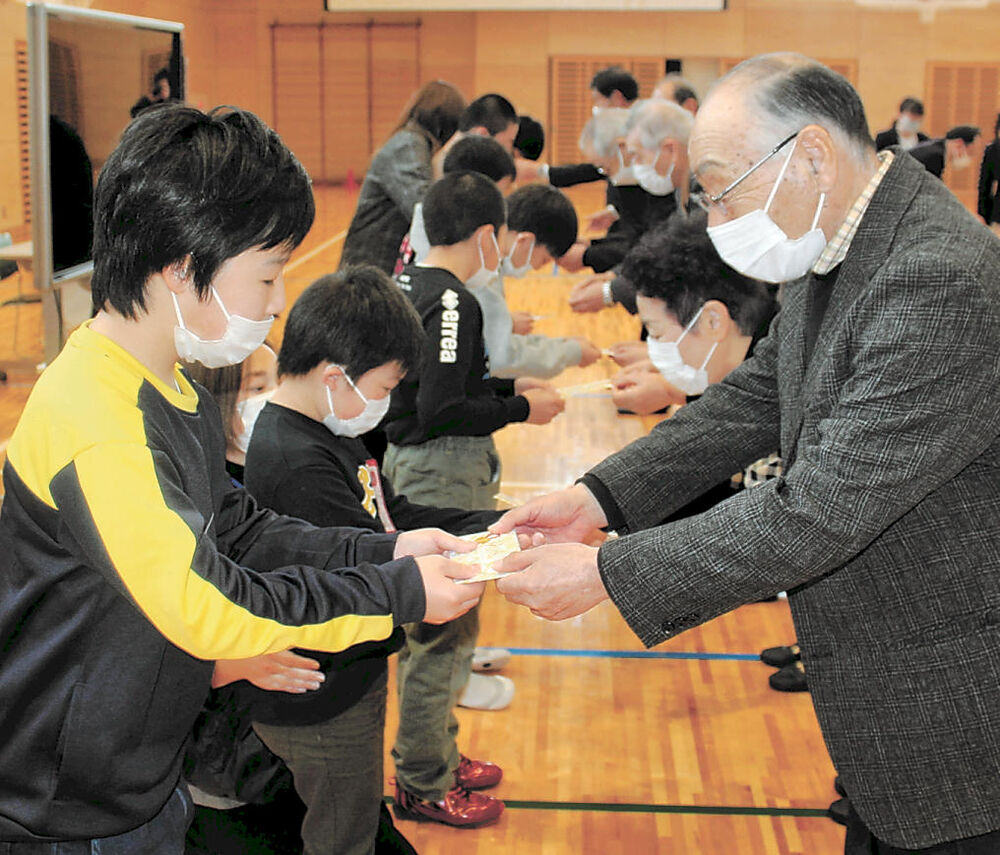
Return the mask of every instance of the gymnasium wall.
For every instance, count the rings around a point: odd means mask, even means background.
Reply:
[[[530,12],[428,13],[406,16],[381,14],[370,16],[324,13],[318,0],[107,0],[79,5],[184,21],[189,100],[204,107],[227,102],[251,109],[274,122],[272,25],[360,22],[370,19],[380,23],[421,20],[417,46],[422,77],[448,79],[470,96],[486,91],[507,93],[519,110],[549,120],[549,58],[555,56],[654,56],[727,60],[774,50],[793,50],[828,59],[853,60],[856,64],[856,84],[864,100],[873,130],[887,126],[902,95],[922,95],[929,107],[928,124],[934,123],[929,63],[990,63],[1000,67],[1000,3],[992,2],[986,9],[940,12],[929,22],[914,12],[883,11],[858,6],[851,0],[729,0],[727,10],[719,13],[580,12]],[[21,0],[0,0],[0,78],[9,82],[0,88],[0,232],[23,228],[19,179],[13,42],[23,30],[24,9]]]

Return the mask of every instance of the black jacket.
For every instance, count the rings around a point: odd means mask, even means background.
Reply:
[[[483,340],[483,319],[478,301],[452,273],[440,268],[409,266],[397,278],[398,284],[406,292],[421,318],[426,337],[419,370],[410,372],[393,394],[384,428],[389,441],[397,445],[415,445],[440,436],[487,436],[509,423],[527,421],[530,405],[525,397],[513,394],[514,381],[490,378]]]
[[[1000,142],[994,141],[985,147],[983,158],[980,169],[978,192],[978,202],[977,209],[979,214],[988,223],[1000,223]]]

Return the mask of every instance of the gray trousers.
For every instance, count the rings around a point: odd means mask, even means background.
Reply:
[[[459,725],[453,710],[471,672],[471,663],[479,629],[478,606],[465,615],[441,626],[420,623],[407,626],[407,641],[399,656],[398,674],[400,722],[393,754],[399,786],[424,800],[439,801],[454,784],[454,773],[460,760],[456,740]],[[383,467],[396,493],[422,504],[463,508],[471,510],[493,509],[500,482],[500,462],[492,437],[441,437],[416,446],[388,446]]]
[[[253,727],[267,747],[285,761],[293,775],[296,791],[308,808],[301,828],[305,855],[373,855],[379,822],[380,803],[383,795],[383,758],[387,687],[387,671],[383,671],[357,703],[330,719],[313,725],[283,726],[255,723]]]

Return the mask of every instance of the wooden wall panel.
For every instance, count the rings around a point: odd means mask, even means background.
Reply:
[[[274,26],[273,31],[274,59],[274,106],[275,128],[313,178],[321,179],[323,172],[321,118],[322,103],[319,83],[321,78],[319,31],[317,27],[303,26]]]
[[[987,140],[992,139],[993,128],[1000,105],[1000,68],[994,63],[956,62],[932,62],[927,64],[927,90],[925,124],[927,133],[934,137],[941,137],[952,127],[959,125],[979,126]],[[957,170],[946,168],[942,178],[967,207],[975,209],[979,163],[974,163],[968,168]]]
[[[322,115],[324,144],[322,180],[343,182],[349,169],[359,182],[367,167],[372,145],[368,94],[370,87],[368,53],[369,28],[362,26],[336,26],[322,28]]]
[[[371,155],[393,132],[404,107],[420,82],[419,24],[378,24],[369,21],[314,25],[300,24],[276,24],[273,29],[275,127],[306,167],[315,181],[343,181],[350,171],[359,182],[365,172]]]
[[[550,61],[550,94],[548,131],[552,137],[548,155],[552,163],[563,164],[578,162],[581,156],[577,143],[583,127],[592,114],[590,83],[596,73],[611,66],[618,66],[631,72],[639,85],[639,98],[649,97],[655,84],[663,75],[665,60],[659,57],[598,56],[551,56]]]
[[[403,109],[414,92],[420,85],[419,38],[419,27],[406,25],[384,25],[371,28],[370,55],[371,67],[374,71],[371,78],[371,135],[373,152],[386,141],[397,125]]]

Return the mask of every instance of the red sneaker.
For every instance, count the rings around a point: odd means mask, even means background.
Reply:
[[[495,786],[502,780],[503,772],[499,765],[486,761],[472,760],[464,755],[460,755],[460,762],[455,772],[455,782],[457,786],[469,790],[480,790]]]
[[[436,802],[422,800],[403,789],[396,783],[394,811],[397,818],[440,822],[447,825],[460,828],[476,827],[496,821],[504,811],[504,804],[501,800],[484,794],[469,791],[458,786],[447,793],[442,801]]]

